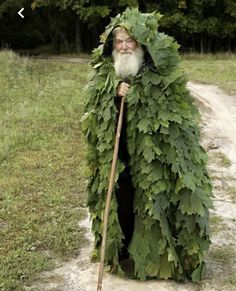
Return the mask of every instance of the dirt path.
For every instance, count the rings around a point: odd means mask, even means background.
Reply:
[[[156,290],[161,291],[193,291],[204,290],[208,291],[217,290],[230,291],[236,290],[236,227],[235,223],[236,219],[236,97],[226,95],[215,86],[204,85],[196,83],[189,82],[188,87],[199,104],[202,119],[201,124],[202,140],[202,144],[209,154],[209,172],[212,178],[214,189],[214,205],[215,209],[211,212],[212,236],[212,244],[210,249],[206,258],[208,268],[208,272],[204,281],[199,284],[186,283],[182,284],[171,281],[159,281],[155,280],[143,282],[123,278],[105,273],[103,281],[103,291],[139,291],[143,290],[152,291]],[[87,291],[95,291],[96,287],[98,270],[98,264],[91,263],[89,257],[92,249],[93,241],[93,237],[90,232],[90,225],[88,217],[79,223],[87,229],[87,235],[88,243],[86,247],[82,249],[81,254],[75,259],[65,264],[56,270],[42,274],[42,280],[34,286],[31,286],[30,290]]]

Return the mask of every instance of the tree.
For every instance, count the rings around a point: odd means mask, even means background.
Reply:
[[[89,52],[99,44],[99,36],[105,29],[106,25],[110,22],[110,18],[122,12],[127,6],[130,7],[138,6],[141,12],[147,12],[158,11],[164,16],[161,20],[159,29],[174,37],[179,42],[182,51],[198,51],[202,52],[221,51],[236,51],[236,5],[235,0],[161,0],[157,1],[153,0],[120,0],[118,1],[106,0],[6,0],[0,2],[0,37],[2,44],[8,43],[12,48],[32,48],[42,44],[52,44],[55,51],[59,52],[64,51]],[[16,17],[17,12],[21,7],[25,7],[25,13],[27,16],[23,21]],[[19,28],[19,32],[15,27]]]
[[[46,42],[45,36],[42,30],[42,22],[39,16],[30,9],[31,0],[22,0],[18,1],[14,0],[7,0],[5,1],[1,1],[0,6],[0,39],[2,47],[7,47],[15,49],[22,49],[26,47],[30,49],[45,42]],[[23,7],[25,7],[25,12],[23,13],[29,16],[22,20],[16,13]]]

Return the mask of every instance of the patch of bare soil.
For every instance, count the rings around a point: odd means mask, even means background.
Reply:
[[[152,280],[143,282],[105,273],[103,280],[103,291],[139,291],[148,290],[152,291],[156,290],[161,291],[193,291],[204,290],[208,291],[217,290],[231,291],[236,290],[236,182],[236,96],[228,96],[215,86],[206,85],[189,82],[188,87],[199,106],[201,118],[202,145],[207,150],[209,157],[209,164],[208,168],[213,182],[214,204],[214,208],[211,212],[212,238],[212,245],[206,257],[208,271],[205,279],[199,284],[193,284],[189,282],[180,284],[170,280]],[[86,220],[80,221],[80,225],[85,227],[87,231],[86,237],[88,241],[86,246],[81,251],[80,255],[75,259],[50,272],[43,273],[39,282],[27,289],[38,291],[46,290],[69,291],[95,291],[96,289],[99,264],[90,262],[90,256],[93,246],[93,237],[90,231],[90,223],[88,214]]]

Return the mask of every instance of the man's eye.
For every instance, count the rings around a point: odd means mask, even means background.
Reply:
[[[116,40],[116,44],[129,43],[130,44],[134,42],[134,40],[132,39],[129,39],[125,40]]]

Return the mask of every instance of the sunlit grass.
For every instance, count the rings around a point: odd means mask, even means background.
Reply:
[[[207,55],[199,54],[185,54],[181,56],[182,58],[182,62],[188,76],[188,79],[194,81],[198,81],[202,83],[218,85],[219,87],[227,93],[232,95],[236,95],[236,54],[205,54]]]
[[[85,170],[85,146],[81,137],[80,121],[84,100],[82,91],[87,78],[88,66],[81,64],[63,64],[44,61],[31,61],[26,58],[20,58],[10,51],[0,52],[0,99],[1,103],[0,114],[0,233],[1,240],[0,249],[0,290],[20,290],[24,284],[30,283],[39,271],[54,267],[55,260],[67,259],[77,254],[83,242],[83,232],[78,226],[78,222],[83,216],[82,208],[85,202]]]

